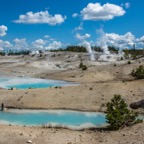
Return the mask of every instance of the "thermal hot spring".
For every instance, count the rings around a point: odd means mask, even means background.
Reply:
[[[91,112],[80,112],[76,111],[60,110],[22,110],[10,109],[12,110],[1,111],[0,114],[0,124],[5,124],[18,125],[37,126],[51,126],[56,127],[54,126],[67,127],[73,129],[92,128],[99,127],[105,125],[106,125],[105,114],[101,113]]]
[[[8,89],[12,88],[21,89],[36,88],[46,88],[51,87],[62,86],[66,86],[77,85],[75,84],[70,82],[55,80],[42,79],[34,78],[26,78],[10,77],[4,77],[0,78],[0,87],[3,88]]]

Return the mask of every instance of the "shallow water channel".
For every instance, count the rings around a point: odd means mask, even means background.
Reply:
[[[19,110],[13,109],[11,110],[7,110],[3,112],[1,110],[0,115],[0,124],[22,125],[33,126],[50,125],[54,126],[58,126],[74,128],[90,128],[99,127],[106,124],[105,115],[106,114],[94,112],[82,112],[76,111],[58,110]]]
[[[24,78],[14,77],[1,77],[0,80],[0,87],[3,88],[9,89],[12,88],[21,89],[36,88],[43,88],[63,86],[66,86],[77,85],[71,82],[69,82],[57,80],[42,79],[36,78],[32,78],[24,77],[26,78],[22,77]]]

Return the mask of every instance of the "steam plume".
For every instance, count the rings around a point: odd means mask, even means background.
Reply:
[[[90,55],[90,60],[94,61],[95,60],[95,56],[91,48],[91,46],[89,42],[88,41],[84,41],[83,44],[86,48],[88,52]]]

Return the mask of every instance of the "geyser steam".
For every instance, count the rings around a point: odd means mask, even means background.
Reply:
[[[95,56],[91,48],[91,46],[89,42],[85,41],[84,40],[83,44],[86,48],[88,52],[90,55],[90,60],[94,61],[95,60]]]

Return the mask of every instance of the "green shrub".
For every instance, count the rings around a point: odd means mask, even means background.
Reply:
[[[121,60],[124,60],[123,56],[122,58],[121,56]]]
[[[131,64],[131,61],[128,61],[127,64]]]
[[[82,70],[87,70],[87,66],[85,65],[83,65]]]
[[[83,62],[81,61],[79,65],[79,68],[82,68],[83,66]]]
[[[113,130],[117,130],[122,128],[126,126],[132,125],[138,122],[140,120],[136,120],[137,116],[138,116],[136,112],[135,114],[131,109],[130,111],[127,107],[127,104],[125,102],[121,97],[120,95],[114,95],[114,97],[110,100],[112,101],[107,103],[107,108],[106,113],[107,111],[106,118],[107,122],[109,125],[110,123],[109,128]]]
[[[139,67],[134,70],[132,70],[131,75],[137,79],[144,79],[144,66],[142,65],[139,66]]]
[[[79,69],[80,68],[83,70],[87,70],[87,66],[83,64],[82,59],[79,65]]]

